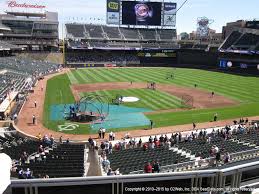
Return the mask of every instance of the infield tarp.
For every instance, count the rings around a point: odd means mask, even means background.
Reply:
[[[98,131],[100,127],[103,127],[107,129],[116,128],[123,128],[150,125],[150,120],[142,113],[147,112],[151,112],[152,110],[144,108],[134,108],[121,105],[108,105],[97,103],[91,103],[93,104],[81,105],[79,109],[88,111],[97,112],[101,109],[103,113],[108,114],[104,121],[95,121],[90,123],[90,125],[93,131]],[[52,105],[51,108],[50,120],[54,121],[65,120],[66,113],[68,113],[70,109],[70,106],[74,106],[74,104],[61,104],[57,105]]]

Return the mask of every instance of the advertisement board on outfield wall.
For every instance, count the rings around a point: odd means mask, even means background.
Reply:
[[[120,1],[118,0],[107,0],[107,24],[114,24],[119,25],[119,19],[120,5]]]
[[[174,52],[140,52],[136,55],[138,55],[138,57],[151,57],[166,58],[176,58],[176,53]]]

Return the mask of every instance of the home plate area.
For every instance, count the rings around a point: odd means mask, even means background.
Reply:
[[[122,128],[130,127],[143,126],[150,125],[150,120],[143,114],[146,112],[152,112],[152,109],[140,108],[129,107],[119,104],[121,105],[108,104],[109,108],[103,112],[104,118],[102,118],[89,122],[90,125],[93,131],[91,132],[97,132],[101,126],[107,129]],[[66,120],[66,115],[69,111],[70,106],[71,107],[75,105],[73,104],[59,104],[51,106],[51,109],[50,120],[55,121]],[[121,99],[126,101],[124,102],[134,102],[140,99],[133,97],[124,97]],[[91,104],[91,107],[99,107],[104,105],[102,103],[102,105],[96,102]],[[88,111],[90,112],[92,109]]]

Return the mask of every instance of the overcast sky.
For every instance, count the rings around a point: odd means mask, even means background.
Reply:
[[[212,20],[211,28],[217,30],[217,32],[221,32],[222,26],[228,22],[235,21],[240,19],[251,20],[255,18],[259,20],[259,0],[189,0],[178,13],[177,16],[177,29],[178,33],[183,32],[190,32],[196,29],[197,18],[205,16]],[[106,0],[15,0],[19,3],[27,3],[34,4],[34,3],[46,5],[48,11],[57,11],[59,14],[60,23],[69,22],[98,23],[105,23],[106,19]],[[2,12],[7,9],[6,0],[0,0],[0,9]],[[178,8],[185,0],[171,0],[174,2],[178,3]]]

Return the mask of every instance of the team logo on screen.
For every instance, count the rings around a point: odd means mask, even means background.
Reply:
[[[135,13],[138,21],[145,21],[147,17],[152,17],[153,13],[152,9],[151,9],[145,4],[136,4],[135,7]]]

